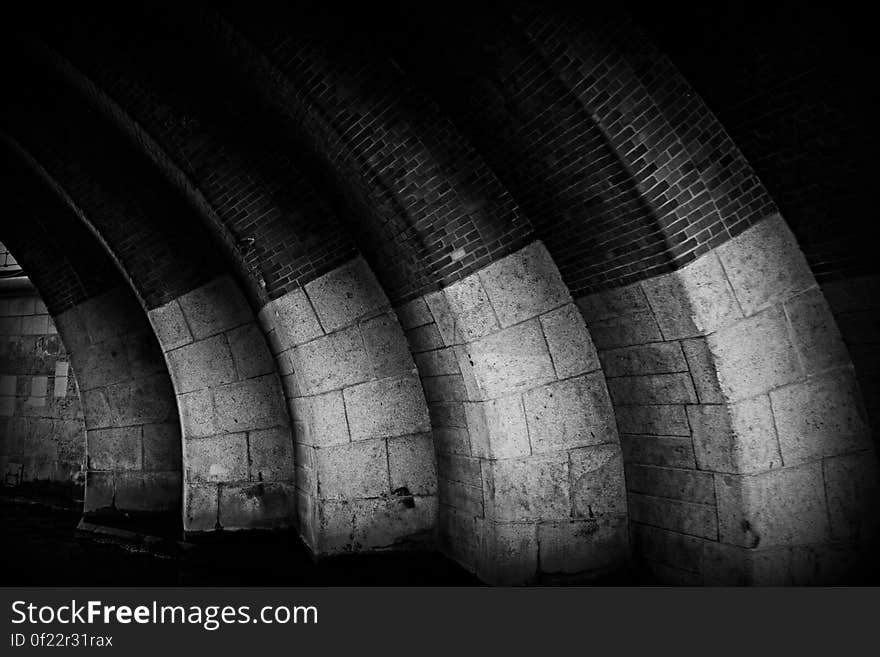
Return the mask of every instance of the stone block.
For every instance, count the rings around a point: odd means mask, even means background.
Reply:
[[[195,340],[200,340],[254,320],[250,307],[237,284],[229,276],[222,276],[179,297],[178,301],[186,319],[187,324]]]
[[[483,580],[496,585],[509,585],[530,583],[536,578],[538,567],[538,547],[536,526],[532,524],[486,523],[486,536],[482,543],[478,563],[477,573]]]
[[[471,486],[455,481],[444,478],[441,473],[438,479],[438,498],[440,503],[454,508],[463,513],[473,516],[482,516],[484,512],[484,500],[482,487]]]
[[[434,441],[436,451],[440,453],[471,454],[470,440],[470,436],[467,429],[448,427],[435,427],[433,430]]]
[[[328,333],[354,325],[357,320],[389,307],[389,302],[374,274],[363,258],[358,257],[311,282],[306,285],[305,289],[323,327]]]
[[[669,467],[690,468],[697,468],[691,439],[681,437],[620,434],[620,444],[625,462]]]
[[[323,330],[312,306],[304,291],[300,288],[295,288],[282,296],[269,302],[259,313],[258,318],[265,331],[275,330],[278,352],[303,344],[324,334]]]
[[[274,426],[287,426],[288,419],[283,392],[275,375],[267,375],[252,379],[219,387],[214,390],[216,421],[217,428],[224,432],[230,432],[266,428]]]
[[[575,378],[553,383],[524,393],[523,399],[533,453],[547,452],[616,441],[617,433],[614,415],[604,378],[600,371]]]
[[[688,371],[688,366],[681,348],[678,342],[659,342],[606,350],[601,353],[600,358],[605,375],[610,377],[681,372]]]
[[[182,466],[181,443],[181,434],[180,427],[175,423],[167,423],[149,424],[143,426],[143,469],[149,471],[172,470],[181,470]]]
[[[880,506],[880,476],[878,472],[877,458],[873,450],[867,450],[862,452],[829,458],[824,461],[824,476],[830,520],[832,539],[848,541],[862,541],[865,545],[877,537]]]
[[[568,288],[563,281],[553,260],[543,243],[536,241],[522,249],[493,263],[478,273],[494,308],[501,327],[505,328],[532,318],[566,303],[572,301]]]
[[[629,547],[626,517],[602,517],[584,520],[551,522],[538,524],[538,537],[540,561],[540,570],[544,573],[563,573],[572,574],[589,572],[625,564],[629,558]]]
[[[629,517],[632,522],[641,523],[711,540],[718,540],[718,523],[715,506],[667,499],[632,493],[627,496]]]
[[[490,300],[477,275],[471,275],[451,285],[444,290],[448,308],[451,313],[454,323],[452,344],[459,344],[477,339],[496,331],[500,327]]]
[[[785,302],[784,307],[792,329],[793,343],[801,358],[805,371],[810,374],[824,370],[837,365],[846,365],[849,361],[849,356],[836,322],[822,293],[818,288],[812,288]]]
[[[187,482],[219,482],[246,481],[248,477],[248,451],[245,433],[234,433],[195,439],[187,439],[184,444],[184,464]]]
[[[744,313],[749,316],[778,301],[814,285],[814,279],[793,235],[781,216],[777,214],[758,223],[719,247],[717,252]]]
[[[483,402],[465,403],[464,407],[470,438],[471,449],[474,455],[489,458],[509,458],[529,455],[531,451],[527,424],[520,394]]]
[[[21,318],[21,331],[22,335],[43,335],[48,334],[48,315],[30,315]]]
[[[83,348],[73,356],[76,370],[77,382],[81,390],[90,390],[127,380],[131,378],[132,372],[125,343],[120,339],[114,339],[104,343]]]
[[[257,325],[252,322],[231,330],[227,334],[228,342],[236,368],[238,380],[251,378],[273,372],[275,368],[275,363],[269,351],[263,334]]]
[[[693,572],[700,572],[702,568],[702,561],[703,547],[707,541],[695,537],[642,524],[632,523],[631,531],[634,553],[643,558],[662,563],[669,566]]]
[[[142,323],[142,310],[128,289],[121,286],[100,295],[87,300],[78,306],[79,312],[92,343],[100,343],[128,333],[140,330]]]
[[[434,321],[430,311],[423,297],[418,297],[394,309],[397,315],[401,326],[405,331],[419,326],[429,324]]]
[[[363,382],[372,378],[372,369],[359,328],[355,326],[317,339],[295,348],[290,353],[291,361],[300,387],[304,394],[309,395],[341,388]]]
[[[768,396],[761,396],[730,405],[709,405],[689,406],[687,410],[693,432],[694,449],[699,469],[727,473],[753,473],[781,467],[784,461],[781,456]]]
[[[712,355],[709,349],[707,342],[704,338],[682,340],[681,343],[700,403],[706,404],[713,403],[723,403],[725,399],[720,386]]]
[[[133,376],[144,376],[160,372],[167,371],[164,355],[154,335],[146,329],[141,332],[125,336],[125,347]]]
[[[558,309],[542,315],[540,320],[558,378],[562,379],[599,369],[599,360],[596,350],[581,314],[573,304],[568,304]]]
[[[272,428],[248,432],[248,439],[250,466],[250,479],[254,481],[294,481],[294,453],[292,435],[287,427],[276,427]]]
[[[719,382],[726,397],[734,401],[765,393],[774,388],[793,382],[801,376],[801,370],[796,353],[790,341],[786,321],[780,307],[774,306],[713,334],[708,337],[708,345],[713,355]]]
[[[830,372],[771,392],[770,399],[779,437],[779,442],[786,465],[791,465],[846,452],[870,447],[870,434],[860,406],[858,385],[851,369]]]
[[[635,313],[625,316],[592,322],[587,325],[596,347],[600,350],[662,341],[663,337],[653,314],[649,311]]]
[[[435,497],[393,497],[384,499],[357,500],[352,503],[354,530],[354,544],[357,549],[378,549],[416,543],[424,543],[436,525],[437,517],[437,506]]]
[[[291,413],[295,426],[299,428],[296,433],[296,440],[305,444],[323,447],[332,445],[349,443],[350,437],[342,391],[334,391],[308,398],[299,398],[291,401]]]
[[[215,423],[214,398],[213,393],[209,388],[184,394],[178,396],[178,404],[182,429],[184,438],[203,437],[215,434],[217,430]]]
[[[460,402],[468,399],[468,395],[461,375],[448,375],[444,376],[425,377],[421,379],[425,397],[428,402]]]
[[[348,500],[356,498],[376,497],[390,492],[388,472],[386,443],[384,439],[376,439],[355,442],[345,445],[339,445],[316,450],[316,467],[319,479],[319,499],[341,499]]]
[[[354,517],[352,505],[348,502],[341,502],[330,500],[326,500],[317,505],[317,519],[318,525],[316,533],[317,550],[318,554],[332,554],[351,550],[354,542]]]
[[[420,379],[414,374],[386,378],[345,389],[344,396],[347,415],[352,440],[361,440],[381,436],[392,436],[430,431],[430,422]]]
[[[460,332],[456,330],[457,321],[457,317],[450,307],[449,302],[443,290],[426,294],[424,298],[435,322],[434,327],[436,328],[440,341],[437,346],[452,346],[457,344],[457,340],[463,340]],[[431,339],[436,339],[433,335]]]
[[[591,518],[599,515],[618,514],[626,514],[626,495],[623,464],[620,448],[617,444],[611,445],[600,445],[574,450],[569,453],[572,509],[572,516],[578,518]]]
[[[181,495],[181,477],[180,472],[116,472],[116,481],[115,506],[117,510],[137,512],[165,512],[178,511],[180,507]]]
[[[630,492],[640,493],[654,496],[706,504],[715,504],[715,499],[713,474],[692,470],[632,464],[627,464],[625,472],[627,488]]]
[[[590,323],[630,314],[651,311],[640,283],[635,283],[626,286],[593,294],[575,300],[586,321]]]
[[[179,394],[229,383],[236,380],[235,366],[225,335],[219,335],[195,342],[168,352],[167,356],[171,375],[175,382],[175,389]]]
[[[256,482],[248,484],[224,485],[220,486],[219,515],[219,524],[225,529],[245,529],[266,528],[279,529],[295,525],[296,491],[292,484],[276,482],[270,483]]]
[[[170,380],[164,372],[107,387],[104,389],[111,412],[112,421],[116,426],[160,422],[173,419],[175,415],[174,394]]]
[[[665,436],[690,436],[690,429],[684,405],[640,405],[615,408],[620,433],[647,434]]]
[[[110,406],[109,405],[102,389],[87,391],[82,391],[81,396],[85,422],[87,429],[94,429],[108,427],[113,424]],[[4,400],[11,400],[14,404],[14,398],[4,397],[0,397],[0,403]],[[10,415],[13,407],[10,407]],[[0,414],[2,414],[2,408],[0,408]]]
[[[373,369],[374,376],[378,378],[399,374],[410,371],[415,367],[404,335],[393,313],[387,313],[362,323],[360,327],[367,353]]]
[[[808,543],[827,542],[829,535],[829,522],[826,504],[821,463],[812,463],[750,476],[728,475],[716,475],[716,489],[720,535],[720,541],[749,548]]]
[[[431,421],[432,427],[448,427],[467,428],[467,423],[463,404],[458,402],[435,402],[428,404],[429,413]]]
[[[0,395],[9,396],[16,396],[16,387],[17,377],[13,375],[4,375],[0,377]]]
[[[487,462],[488,478],[484,473],[484,484],[491,517],[501,521],[549,520],[569,518],[571,514],[571,503],[569,497],[569,473],[568,454],[557,454]]]
[[[189,531],[212,531],[216,529],[218,521],[218,511],[219,493],[217,484],[202,484],[186,483],[184,487],[184,530]]]
[[[412,353],[417,353],[442,348],[445,344],[436,323],[426,324],[406,331],[406,336]]]
[[[695,404],[697,400],[691,377],[688,373],[665,374],[634,376],[608,379],[608,388],[615,406],[622,405],[690,404]]]
[[[461,374],[455,353],[454,348],[444,348],[415,354],[414,358],[420,374],[422,377],[433,376],[452,375]]]
[[[173,300],[165,305],[149,310],[147,314],[156,336],[162,348],[166,352],[188,344],[194,340],[184,318],[183,313],[177,300]]]
[[[430,433],[389,438],[387,444],[391,491],[409,491],[401,494],[422,495],[434,495],[437,491],[437,469],[435,463],[435,453]]]
[[[482,477],[481,462],[480,458],[470,456],[444,453],[439,453],[437,456],[437,467],[438,471],[443,478],[451,481],[455,481],[470,486],[478,488],[482,488]]]
[[[467,345],[466,351],[473,368],[473,374],[483,399],[499,397],[540,385],[556,379],[555,371],[538,321],[529,321],[503,330],[497,333]]]
[[[137,470],[141,469],[142,463],[141,426],[130,427],[99,429],[87,431],[87,449],[89,466],[89,470],[122,470],[126,469]]]

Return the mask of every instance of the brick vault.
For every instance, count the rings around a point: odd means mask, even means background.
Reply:
[[[491,8],[412,9],[403,3],[361,13],[301,4],[273,13],[183,8],[86,14],[71,8],[5,28],[2,63],[9,99],[0,110],[4,197],[0,313],[0,470],[8,487],[50,482],[82,490],[84,515],[97,521],[119,515],[167,518],[189,537],[236,530],[293,529],[315,556],[428,546],[438,549],[488,583],[582,582],[632,567],[662,582],[686,584],[812,584],[856,581],[874,564],[878,471],[872,431],[878,405],[876,325],[880,303],[876,258],[867,253],[847,179],[857,174],[846,143],[827,145],[829,114],[858,123],[845,90],[806,86],[795,62],[764,51],[696,63],[681,50],[679,28],[650,14],[545,9],[525,3]],[[750,73],[761,89],[748,89],[744,69],[769,60],[779,67]],[[804,44],[808,80],[824,80]],[[798,158],[840,170],[817,173]]]

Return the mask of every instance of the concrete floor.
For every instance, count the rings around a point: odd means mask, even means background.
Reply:
[[[163,549],[151,550],[110,537],[76,531],[80,511],[0,499],[0,519],[3,529],[1,552],[4,566],[1,585],[6,586],[350,586],[368,585],[389,586],[473,586],[481,583],[453,562],[435,552],[393,552],[332,558],[315,564],[296,537],[289,534],[230,536],[228,541],[197,545],[187,550]]]

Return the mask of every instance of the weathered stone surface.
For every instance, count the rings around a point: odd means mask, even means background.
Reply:
[[[454,348],[443,348],[416,354],[414,358],[421,376],[436,376],[460,374],[458,363],[455,353]]]
[[[482,488],[482,481],[481,460],[476,457],[444,453],[439,453],[437,456],[437,469],[444,479],[451,481],[455,481],[470,486],[478,488]]]
[[[236,380],[236,371],[225,335],[219,335],[195,342],[171,351],[167,355],[171,373],[178,394],[229,383]]]
[[[250,461],[249,470],[249,478],[254,481],[294,481],[294,454],[292,437],[288,427],[276,427],[268,429],[249,432],[248,437],[249,457]]]
[[[619,446],[615,444],[605,444],[570,451],[570,469],[572,516],[582,518],[590,518],[601,515],[626,513],[626,506],[623,463]]]
[[[482,487],[475,487],[444,478],[441,473],[438,479],[438,498],[440,503],[454,508],[462,512],[475,516],[482,516],[484,512],[484,499]]]
[[[317,339],[295,348],[290,353],[291,361],[301,389],[305,395],[321,393],[366,381],[372,377],[372,369],[359,328],[355,326]]]
[[[545,573],[583,573],[625,563],[629,553],[627,526],[625,517],[604,517],[584,520],[551,522],[538,524],[538,535],[540,562],[540,570]]]
[[[634,552],[644,558],[677,568],[693,572],[700,572],[702,568],[702,557],[703,547],[706,541],[699,538],[642,524],[634,523],[631,526],[632,539]]]
[[[695,339],[681,340],[681,345],[687,361],[687,365],[692,377],[700,403],[723,403],[725,399],[721,389],[712,355],[709,349],[707,342],[703,337]]]
[[[402,328],[407,330],[433,322],[433,318],[423,297],[419,297],[398,307],[395,310]]]
[[[780,307],[775,306],[708,336],[708,345],[715,358],[715,365],[722,390],[728,399],[737,400],[765,393],[772,389],[796,380],[801,376],[801,369],[795,352],[789,338],[787,323]]]
[[[317,508],[317,516],[318,525],[316,533],[316,539],[319,550],[324,553],[333,553],[350,550],[354,541],[354,515],[351,503],[328,500],[320,503]]]
[[[283,351],[316,338],[324,334],[314,310],[304,291],[300,288],[295,288],[284,295],[268,303],[260,312],[258,316],[261,324],[266,332],[274,329],[277,339],[277,351]]]
[[[780,299],[806,289],[814,284],[814,279],[794,237],[782,218],[777,214],[756,224],[718,248],[717,252],[744,313],[749,316]]]
[[[640,282],[625,286],[589,295],[575,300],[586,321],[590,323],[628,314],[651,311]]]
[[[615,441],[617,434],[614,415],[602,373],[597,372],[572,379],[557,382],[529,391],[523,395],[525,410],[533,452],[538,453]]]
[[[718,524],[715,506],[654,497],[633,493],[627,495],[629,517],[631,521],[668,529],[693,536],[714,540],[718,540]]]
[[[687,410],[693,432],[694,449],[700,469],[729,473],[752,473],[781,467],[783,461],[781,456],[768,396],[761,396],[731,405],[711,405],[689,406]]]
[[[73,355],[75,365],[77,373],[77,381],[81,390],[89,390],[121,382],[131,378],[132,371],[125,343],[120,339],[114,339],[107,342],[86,347]]]
[[[200,340],[253,320],[250,308],[236,283],[229,276],[223,276],[179,297],[178,301],[186,319],[187,324],[195,340]]]
[[[457,344],[457,340],[463,340],[460,332],[456,330],[457,318],[455,314],[450,307],[449,301],[443,290],[426,294],[424,298],[434,320],[434,326],[440,339],[438,346],[452,346]],[[437,339],[433,335],[431,339]]]
[[[681,437],[620,434],[620,443],[625,462],[669,467],[692,468],[696,467],[694,452],[691,439]]]
[[[595,347],[581,315],[573,304],[569,304],[541,316],[541,323],[558,378],[566,378],[599,369],[599,361]]]
[[[512,327],[467,345],[466,350],[473,367],[473,374],[477,385],[484,399],[503,396],[519,390],[524,390],[556,379],[555,373],[539,323],[535,320]]]
[[[111,422],[117,426],[158,422],[173,419],[175,414],[171,382],[163,372],[153,375],[106,387],[104,391],[111,410]]]
[[[184,530],[189,531],[212,531],[216,528],[218,517],[218,506],[219,496],[217,484],[201,484],[187,483],[185,487],[184,502]]]
[[[832,538],[839,540],[873,539],[877,537],[880,520],[880,475],[874,450],[867,450],[861,452],[824,459],[824,476],[831,527]]]
[[[354,545],[356,549],[372,549],[388,547],[401,544],[425,543],[437,521],[437,505],[434,497],[411,497],[399,498],[393,497],[386,499],[356,500],[351,504],[354,518]]]
[[[179,510],[181,498],[181,472],[147,472],[125,471],[115,473],[115,506],[117,510],[141,512],[170,512]]]
[[[264,376],[215,388],[214,393],[217,428],[221,431],[229,432],[288,425],[288,420],[285,408],[283,392],[275,375]]]
[[[678,342],[659,342],[607,350],[601,353],[600,358],[605,375],[610,377],[649,374],[656,374],[688,371],[688,366]]]
[[[256,482],[248,484],[224,485],[220,487],[219,524],[225,529],[270,528],[283,528],[294,524],[295,490],[291,484],[277,482],[269,483]]]
[[[295,433],[297,442],[323,447],[338,444],[348,443],[350,438],[342,391],[333,391],[324,394],[306,398],[299,398],[291,400],[291,414],[296,429]]]
[[[181,470],[181,435],[180,428],[176,423],[170,423],[149,424],[143,426],[143,470]]]
[[[430,423],[424,396],[419,378],[414,373],[401,376],[386,378],[345,389],[344,396],[346,409],[352,440],[360,440],[380,436],[391,436],[417,433],[430,430]]]
[[[364,322],[360,326],[366,350],[376,378],[391,376],[412,370],[414,365],[405,337],[393,313],[388,313]]]
[[[374,274],[363,258],[358,257],[313,281],[304,287],[325,331],[329,333],[353,325],[357,320],[390,306],[388,301]]]
[[[84,494],[83,512],[86,513],[111,507],[113,502],[115,488],[113,472],[106,472],[90,471],[86,473],[86,484]]]
[[[663,337],[652,312],[648,311],[589,323],[588,327],[596,347],[600,350],[662,341]]]
[[[488,458],[508,458],[527,455],[531,453],[527,426],[521,395],[515,395],[485,402],[464,403],[464,407],[467,420],[467,425],[471,438],[470,443],[473,455]]]
[[[243,481],[248,479],[248,453],[245,433],[237,433],[186,440],[184,444],[184,463],[187,482],[218,482]]]
[[[571,506],[569,499],[569,472],[568,455],[563,453],[543,456],[485,462],[488,466],[490,488],[486,491],[493,517],[502,521],[544,520],[570,518]]]
[[[319,499],[335,499],[350,500],[356,498],[375,497],[390,492],[388,472],[386,443],[384,439],[372,439],[324,448],[316,451],[316,466],[319,477]]]
[[[270,373],[275,369],[273,360],[264,337],[257,324],[249,323],[235,329],[230,330],[227,334],[228,341],[237,372],[237,380],[246,379]]]
[[[141,426],[130,427],[99,429],[87,431],[87,448],[89,468],[93,470],[105,470],[142,469]]]
[[[630,464],[627,464],[625,472],[628,491],[661,497],[705,504],[714,504],[715,499],[713,474],[709,473],[699,472],[692,470]]]
[[[716,485],[720,538],[724,542],[751,548],[758,547],[827,541],[829,536],[829,523],[822,477],[822,463],[813,463],[750,476],[716,475]]]
[[[406,331],[406,336],[413,353],[417,353],[442,348],[445,344],[442,338],[436,323],[426,324]]]
[[[462,375],[445,375],[445,376],[423,377],[422,382],[425,397],[428,402],[460,402],[468,399],[468,395],[464,383]]]
[[[608,388],[615,405],[690,404],[698,402],[690,375],[686,373],[673,373],[624,377],[608,379]]]
[[[449,427],[434,427],[433,432],[435,447],[438,452],[462,454],[471,454],[470,440],[469,433],[467,429]]]
[[[869,431],[860,407],[858,386],[851,370],[838,370],[771,392],[770,397],[779,435],[779,442],[786,465],[792,465],[832,455],[870,447]]]
[[[495,313],[488,296],[478,276],[472,275],[446,288],[444,292],[449,310],[454,320],[454,333],[452,345],[475,340],[497,330],[499,326]]]
[[[109,291],[87,300],[78,306],[80,316],[83,322],[91,342],[98,343],[106,341],[118,336],[139,330],[141,324],[142,310],[137,304],[130,293],[122,287],[117,287]]]
[[[521,584],[533,581],[537,574],[538,564],[538,548],[536,524],[486,523],[486,536],[482,543],[478,562],[477,573],[487,582],[500,585]]]
[[[214,408],[213,393],[210,388],[179,395],[178,401],[181,423],[184,437],[202,437],[214,434],[218,431],[214,422]]]
[[[479,272],[479,277],[491,301],[502,328],[508,327],[546,312],[571,300],[568,289],[562,280],[558,270],[542,242],[534,242],[519,251],[495,262]]]
[[[390,483],[392,491],[401,491],[405,490],[412,495],[432,495],[437,493],[437,468],[435,464],[434,448],[431,433],[396,437],[388,439],[388,464],[390,475]]]
[[[690,429],[684,405],[664,405],[647,405],[620,407],[615,409],[619,431],[623,433],[682,436],[690,436]]]
[[[806,372],[810,374],[838,365],[847,364],[849,360],[849,355],[831,311],[819,288],[813,288],[787,301],[784,305],[786,313],[792,328],[793,343],[799,354]]]

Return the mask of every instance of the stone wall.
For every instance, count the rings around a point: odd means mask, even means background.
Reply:
[[[847,575],[871,534],[866,523],[875,513],[877,464],[853,367],[827,303],[784,221],[776,214],[675,273],[577,300],[599,350],[614,405],[626,464],[629,511],[635,550],[649,570],[662,581],[681,583],[816,583]]]
[[[0,472],[5,486],[18,486],[22,484],[63,484],[66,492],[81,500],[86,468],[85,428],[76,380],[69,366],[68,354],[45,307],[36,292],[21,290],[14,297],[0,298]]]
[[[418,366],[430,413],[436,450],[440,508],[439,523],[440,545],[449,555],[491,583],[528,583],[550,576],[589,577],[627,563],[628,551],[622,461],[612,409],[596,353],[583,321],[544,246],[538,241],[442,290],[407,303],[397,310]]]
[[[383,291],[367,264],[360,257],[267,304],[259,315],[281,373],[293,421],[296,452],[298,514],[303,538],[316,555],[385,547],[432,538],[436,519],[437,484],[428,412],[416,369],[402,330]]]

